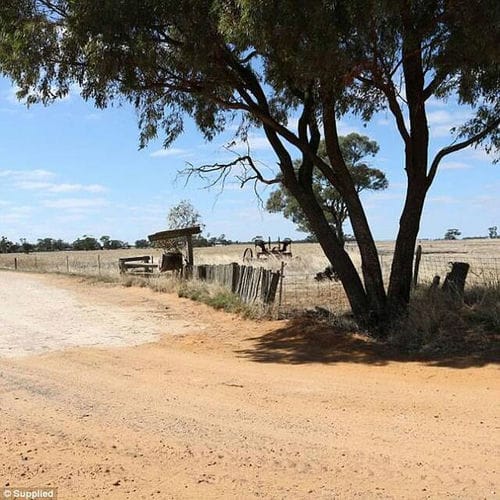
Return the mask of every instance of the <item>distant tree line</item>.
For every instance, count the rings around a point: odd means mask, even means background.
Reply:
[[[462,239],[485,239],[489,238],[492,239],[496,239],[500,237],[497,226],[493,226],[488,228],[488,236],[477,236],[465,237]],[[444,239],[447,240],[454,240],[458,239],[461,234],[460,230],[456,228],[450,228],[445,232]]]
[[[90,250],[113,249],[129,248],[131,246],[128,243],[120,240],[112,239],[108,236],[102,236],[99,240],[91,236],[83,235],[71,243],[61,239],[47,238],[38,239],[36,243],[29,242],[26,238],[20,238],[20,242],[14,242],[3,236],[0,237],[0,253],[13,253],[22,252],[26,253],[37,252],[67,251],[70,250]],[[148,247],[149,245],[148,240],[139,240],[135,243],[145,242]]]
[[[83,235],[71,243],[61,239],[47,238],[37,239],[36,243],[30,242],[25,238],[20,238],[19,242],[14,242],[10,240],[5,236],[0,236],[0,253],[20,253],[65,251],[111,250],[129,248],[133,246],[142,249],[151,247],[151,243],[146,239],[142,239],[136,240],[134,245],[131,245],[127,242],[104,235],[98,239],[92,236],[87,235]],[[194,239],[193,244],[198,247],[208,247],[218,245],[228,245],[234,243],[223,234],[216,236],[211,236],[208,232],[206,236],[200,235]]]

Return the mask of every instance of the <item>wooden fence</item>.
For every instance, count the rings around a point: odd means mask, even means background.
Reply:
[[[275,272],[261,267],[243,266],[235,263],[224,265],[202,265],[194,266],[193,271],[193,277],[205,281],[219,284],[229,289],[240,297],[244,302],[249,303],[260,302],[264,304],[270,304],[274,303],[280,280],[280,272]]]

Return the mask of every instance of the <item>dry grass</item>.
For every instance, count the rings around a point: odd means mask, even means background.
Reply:
[[[392,326],[389,342],[401,352],[423,355],[448,354],[455,354],[475,352],[497,352],[500,339],[500,286],[495,287],[473,287],[466,292],[463,301],[454,299],[448,294],[439,289],[434,290],[422,289],[413,294],[407,317],[398,320]]]
[[[14,258],[18,259],[19,270],[34,270],[50,272],[68,272],[85,275],[97,275],[99,270],[98,259],[100,260],[101,274],[118,274],[118,258],[142,255],[151,255],[156,263],[161,255],[161,249],[138,249],[133,248],[121,250],[47,252],[28,254],[0,254],[0,268],[14,268]],[[471,261],[493,259],[500,259],[500,239],[494,240],[482,240],[432,241],[421,241],[425,259],[447,262],[455,260]],[[299,274],[316,273],[329,264],[319,245],[311,243],[296,243],[292,246],[293,258],[284,260],[288,274]],[[203,248],[196,248],[194,252],[196,264],[224,264],[234,262],[243,263],[243,252],[249,245],[234,245]],[[389,270],[393,249],[393,242],[377,242],[383,267]],[[253,260],[251,265],[262,265],[269,268],[279,269],[281,264],[279,259],[272,257],[266,260]],[[356,264],[360,266],[360,259],[357,247],[354,243],[349,243],[346,248]]]
[[[282,311],[290,311],[296,309],[313,308],[317,306],[329,309],[333,313],[341,313],[349,309],[347,298],[340,283],[329,281],[318,282],[314,278],[315,274],[329,265],[318,244],[292,244],[293,257],[282,261],[274,257],[266,259],[254,259],[250,264],[264,266],[278,271],[284,262],[284,277],[281,298]],[[85,276],[93,276],[105,280],[121,281],[126,285],[146,286],[144,280],[135,276],[120,276],[118,268],[118,258],[150,254],[157,263],[162,251],[158,249],[128,249],[120,250],[61,252],[25,254],[0,254],[0,268],[13,269],[15,257],[20,271],[28,271],[68,273]],[[449,268],[449,262],[458,260],[471,263],[471,267],[467,282],[469,286],[496,286],[500,281],[500,240],[480,240],[434,241],[420,241],[423,251],[419,280],[423,284],[430,282],[436,274],[444,278]],[[232,245],[195,249],[195,264],[225,264],[233,262],[243,263],[243,253],[246,248],[253,245]],[[154,289],[164,291],[174,291],[178,285],[170,274],[154,276],[148,279],[147,284]],[[390,270],[394,242],[379,242],[378,246],[384,275],[387,281]],[[349,243],[346,248],[357,266],[361,265],[359,253],[356,244]]]

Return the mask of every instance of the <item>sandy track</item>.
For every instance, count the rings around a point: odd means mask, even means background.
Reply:
[[[496,365],[460,369],[380,360],[366,349],[338,344],[336,352],[322,358],[306,359],[302,343],[283,342],[283,333],[289,326],[281,322],[259,324],[238,319],[171,295],[158,295],[144,289],[89,285],[66,279],[0,273],[0,277],[24,294],[23,302],[30,310],[28,329],[19,313],[18,295],[2,293],[0,309],[0,335],[3,348],[0,360],[0,481],[11,486],[58,486],[60,498],[301,498],[498,498],[498,406],[499,386]],[[58,333],[43,349],[67,349],[34,356],[14,356],[8,345],[15,342],[17,354],[26,354],[26,345],[47,328]],[[49,314],[52,296],[59,305],[64,301],[66,314]],[[105,331],[119,337],[121,348],[107,345]],[[95,347],[67,347],[87,344],[96,336]],[[278,334],[276,349],[267,341]],[[44,311],[33,305],[43,303]]]

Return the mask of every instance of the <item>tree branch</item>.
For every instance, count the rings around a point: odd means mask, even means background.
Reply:
[[[436,175],[439,164],[444,157],[452,153],[459,151],[481,140],[489,133],[500,125],[500,117],[493,121],[480,132],[466,140],[446,147],[440,150],[436,155],[432,163],[427,176],[427,189],[430,187]]]
[[[424,100],[426,101],[430,98],[441,83],[445,80],[446,76],[440,74],[436,74],[435,76],[423,91]]]
[[[398,130],[405,143],[408,144],[410,140],[410,136],[406,126],[401,108],[398,103],[396,93],[392,84],[393,83],[382,82],[359,75],[357,80],[374,86],[383,92],[387,99],[389,108],[395,119]]]
[[[240,182],[241,187],[252,180],[260,182],[267,185],[273,185],[281,182],[281,178],[277,177],[270,179],[266,179],[261,172],[250,155],[239,155],[232,161],[225,163],[221,163],[217,162],[213,164],[207,164],[198,166],[188,163],[188,168],[181,171],[181,175],[186,175],[188,182],[192,175],[196,175],[205,181],[209,181],[206,187],[208,188],[212,187],[220,182],[223,188],[226,180],[232,169],[237,166],[243,167],[243,175],[237,175],[236,177]],[[253,171],[253,175],[247,175],[249,170]],[[217,174],[215,179],[211,179],[213,173]]]

